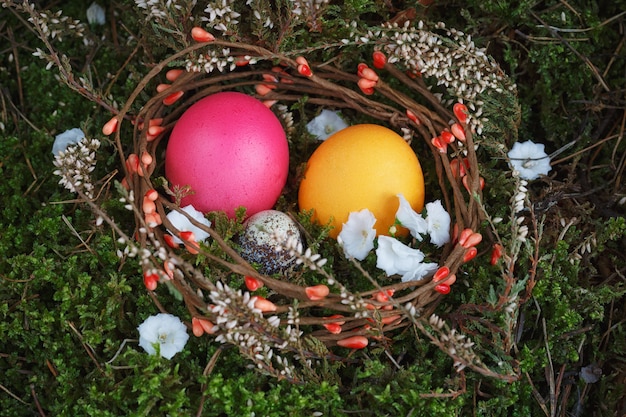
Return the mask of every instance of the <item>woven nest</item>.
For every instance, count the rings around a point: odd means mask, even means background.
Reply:
[[[193,320],[194,334],[211,333],[227,342],[237,343],[243,333],[272,342],[274,347],[301,353],[310,348],[309,356],[338,354],[332,346],[362,347],[345,341],[354,341],[389,339],[390,332],[414,322],[415,317],[429,317],[449,287],[443,286],[474,253],[475,249],[465,241],[467,236],[478,230],[482,218],[481,199],[481,178],[471,128],[460,114],[442,103],[429,89],[420,77],[411,77],[405,69],[386,62],[378,62],[376,71],[380,76],[372,90],[361,91],[356,67],[347,71],[330,63],[307,62],[301,57],[278,54],[254,45],[213,40],[197,43],[173,55],[153,68],[141,83],[109,126],[114,131],[120,157],[126,163],[125,186],[134,193],[136,227],[135,234],[141,255],[146,285],[153,291],[157,279],[168,282],[180,292]],[[321,108],[350,109],[397,131],[413,131],[417,140],[424,140],[431,151],[443,203],[453,219],[452,241],[429,258],[439,260],[438,283],[430,275],[424,279],[381,286],[371,279],[367,291],[356,291],[333,275],[333,271],[321,268],[316,282],[295,283],[284,277],[263,275],[241,257],[229,239],[189,218],[192,223],[209,233],[211,244],[219,246],[220,255],[192,242],[180,247],[171,247],[167,241],[168,230],[177,231],[165,215],[172,210],[182,211],[167,191],[162,180],[162,158],[169,133],[182,113],[201,98],[222,91],[257,92],[256,97],[264,101],[288,104],[299,102],[314,115]],[[221,54],[224,49],[229,49],[230,62],[222,71],[170,73],[170,86],[153,95],[146,87],[164,81],[165,73],[190,58],[208,57],[212,51]],[[233,277],[251,277],[265,284],[268,304],[254,304],[259,300],[244,287],[232,288]],[[441,144],[441,132],[450,132],[453,122],[464,128],[464,141],[453,139],[443,151]],[[311,300],[306,288],[322,283],[330,288],[330,294],[320,299]],[[297,344],[288,337],[295,325],[304,333]],[[206,269],[198,258],[223,272],[209,276],[203,273]],[[258,354],[260,348],[250,341],[248,355]],[[329,323],[340,324],[340,332],[327,330]],[[132,145],[128,138],[128,121],[132,121]],[[144,105],[137,102],[148,93],[152,96]],[[459,175],[458,166],[465,166],[465,175]],[[239,337],[231,334],[233,329],[239,329]],[[227,299],[221,307],[215,301]],[[265,89],[255,89],[260,85],[270,86]],[[164,309],[151,291],[160,309]],[[244,352],[246,343],[238,343]],[[466,234],[459,240],[459,236],[464,229]]]

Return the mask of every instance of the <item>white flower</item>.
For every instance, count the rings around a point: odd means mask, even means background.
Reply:
[[[206,240],[210,234],[192,224],[185,215],[176,211],[172,211],[167,215],[167,219],[172,223],[174,227],[180,231],[188,231],[193,232],[196,242],[200,242]],[[191,205],[187,205],[181,209],[191,216],[195,220],[208,227],[211,227],[211,222],[205,218],[203,213],[197,210]],[[173,235],[175,244],[180,244],[184,243],[177,237]],[[167,230],[172,234],[172,231]]]
[[[378,247],[376,251],[377,259],[377,268],[384,270],[388,276],[396,274],[402,275],[402,282],[421,279],[429,273],[437,269],[437,265],[432,263],[422,263],[425,255],[420,250],[411,248],[405,245],[396,239],[386,236],[379,236],[378,241]]]
[[[183,349],[189,337],[186,327],[177,316],[161,313],[150,317],[143,322],[138,328],[140,336],[139,340],[139,344],[148,354],[152,355],[156,354],[156,346],[159,345],[159,355],[169,360],[177,353]]]
[[[427,217],[426,218],[428,232],[432,243],[439,247],[450,241],[450,227],[451,219],[449,213],[444,208],[440,200],[436,200],[436,201],[426,204]]]
[[[76,144],[86,137],[85,133],[81,129],[77,128],[73,128],[55,136],[55,140],[53,144],[52,152],[55,156],[61,154],[59,153],[64,152],[69,145]]]
[[[344,250],[346,257],[361,260],[365,259],[374,246],[374,240],[376,236],[376,231],[373,227],[376,222],[376,219],[373,213],[366,208],[358,212],[351,212],[346,223],[343,224],[342,229],[338,236],[337,240]]]
[[[95,2],[93,2],[87,10],[86,13],[87,17],[87,21],[92,25],[104,25],[106,20],[105,16],[105,12],[104,8]]]
[[[408,229],[413,237],[420,241],[424,240],[423,239],[422,235],[428,231],[428,225],[426,220],[419,214],[413,210],[409,203],[402,194],[397,194],[400,202],[396,217],[397,221],[404,227]]]
[[[551,169],[550,158],[546,153],[544,144],[536,144],[531,141],[527,141],[522,143],[516,142],[508,153],[509,160],[513,170],[519,172],[519,175],[522,179],[531,180],[537,179],[541,175],[546,175]]]
[[[325,140],[333,134],[349,126],[344,121],[337,112],[324,109],[321,113],[307,124],[307,129],[310,134],[316,137],[320,140]]]
[[[420,280],[429,274],[434,273],[438,269],[439,265],[436,263],[419,263],[415,268],[402,276],[402,282],[414,281],[415,280]]]

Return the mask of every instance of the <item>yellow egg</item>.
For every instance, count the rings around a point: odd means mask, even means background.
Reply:
[[[412,149],[401,136],[388,128],[371,124],[362,124],[349,127],[334,134],[319,146],[308,161],[299,190],[299,205],[301,210],[306,211],[313,209],[313,220],[323,225],[332,220],[333,228],[330,233],[332,237],[336,238],[351,212],[369,209],[377,219],[375,226],[378,235],[389,234],[389,229],[395,222],[395,215],[399,206],[398,194],[403,194],[414,210],[421,211],[424,203],[424,183],[422,171],[417,157]],[[406,229],[400,229],[399,234],[406,234]]]

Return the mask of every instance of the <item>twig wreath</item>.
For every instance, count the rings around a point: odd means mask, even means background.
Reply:
[[[476,151],[475,135],[483,130],[479,100],[468,100],[484,89],[509,85],[498,67],[459,32],[446,32],[458,42],[441,43],[443,37],[423,29],[420,23],[418,28],[392,26],[379,28],[370,61],[348,71],[331,62],[308,62],[304,52],[291,55],[273,52],[257,45],[221,40],[196,26],[190,35],[197,42],[159,63],[144,77],[115,116],[103,128],[104,135],[112,135],[125,170],[119,189],[129,210],[133,210],[136,226],[132,234],[124,231],[77,187],[76,191],[117,231],[126,247],[125,253],[140,257],[145,285],[161,311],[166,312],[154,293],[160,282],[174,288],[181,296],[191,316],[191,327],[195,336],[212,335],[220,342],[233,344],[261,370],[296,383],[315,373],[316,363],[328,360],[345,360],[345,349],[363,349],[373,342],[388,343],[393,331],[413,324],[454,359],[457,370],[469,367],[485,375],[511,381],[517,376],[500,374],[485,367],[472,350],[473,343],[450,328],[433,313],[441,298],[450,291],[460,267],[476,257],[484,213],[481,203],[484,184]],[[315,273],[315,282],[296,282],[280,276],[263,274],[241,256],[231,239],[182,210],[179,203],[183,190],[172,190],[160,174],[164,144],[177,121],[187,108],[202,98],[222,91],[251,91],[270,108],[276,109],[278,103],[298,103],[313,112],[320,108],[348,109],[403,133],[407,141],[414,135],[421,137],[430,149],[444,206],[452,214],[451,239],[437,254],[428,254],[439,266],[422,279],[381,285],[355,260],[351,261],[363,276],[357,290],[337,276],[317,252],[291,241],[276,242],[306,269]],[[196,241],[194,234],[178,230],[166,214],[177,211],[193,225],[210,236],[211,248]],[[422,76],[434,77],[459,93],[455,100],[445,102],[428,87]],[[456,66],[450,61],[445,72],[437,70],[438,58],[466,60],[467,66]],[[169,81],[158,85],[156,94],[140,105],[148,87],[164,77]],[[356,37],[355,44],[367,44],[367,39]],[[257,294],[263,286],[265,298]],[[450,78],[449,70],[458,71]],[[182,244],[173,242],[174,235]]]

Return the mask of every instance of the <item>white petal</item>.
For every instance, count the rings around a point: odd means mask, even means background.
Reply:
[[[346,223],[343,224],[342,229],[337,239],[343,248],[346,257],[361,260],[365,259],[374,246],[374,240],[376,236],[376,231],[373,227],[376,222],[376,219],[373,213],[366,208],[358,212],[351,212]]]
[[[396,218],[400,224],[408,229],[413,237],[420,241],[424,238],[421,235],[427,232],[427,222],[421,215],[414,211],[410,204],[402,194],[398,194],[399,202],[400,202],[398,210],[396,214]]]

